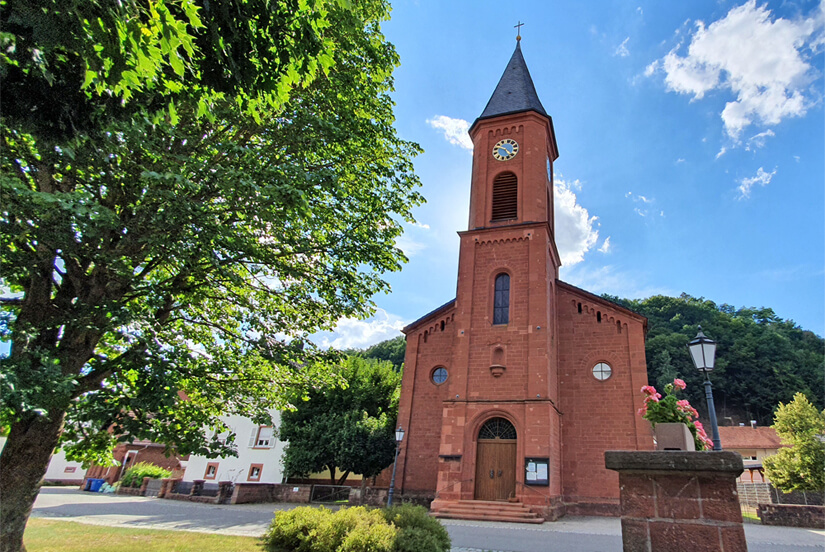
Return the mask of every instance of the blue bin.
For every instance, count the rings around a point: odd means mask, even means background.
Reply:
[[[105,481],[104,479],[90,478],[86,482],[85,491],[95,492],[99,492],[102,485]]]

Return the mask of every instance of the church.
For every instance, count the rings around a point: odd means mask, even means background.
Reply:
[[[468,229],[460,233],[460,247],[456,298],[403,328],[407,343],[398,421],[406,431],[398,459],[396,492],[408,496],[435,496],[431,509],[435,516],[530,521],[554,520],[564,515],[617,515],[619,511],[618,473],[605,470],[604,451],[653,449],[651,426],[635,413],[642,402],[641,387],[647,384],[645,349],[646,318],[612,302],[559,280],[560,257],[555,243],[553,165],[559,155],[552,119],[541,104],[518,44],[485,109],[468,130],[474,145]]]

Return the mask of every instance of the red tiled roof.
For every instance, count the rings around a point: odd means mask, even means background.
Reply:
[[[777,449],[783,446],[778,436],[773,428],[765,426],[761,427],[739,426],[723,426],[718,428],[723,449]]]

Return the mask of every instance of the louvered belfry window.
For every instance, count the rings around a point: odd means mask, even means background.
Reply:
[[[517,219],[518,187],[518,183],[516,175],[511,172],[505,172],[496,176],[493,183],[492,212],[492,222]]]

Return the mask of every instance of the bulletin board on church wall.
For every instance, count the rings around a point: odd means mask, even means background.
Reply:
[[[543,458],[527,457],[525,460],[525,476],[524,481],[526,485],[545,486],[549,486],[549,458]]]

